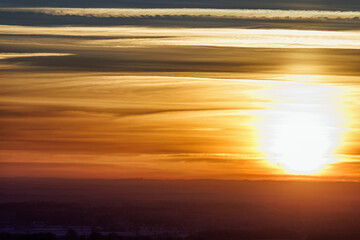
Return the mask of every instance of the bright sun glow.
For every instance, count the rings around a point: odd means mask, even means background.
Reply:
[[[313,173],[319,171],[327,162],[327,155],[330,153],[332,144],[331,143],[332,139],[330,138],[329,133],[322,125],[320,117],[315,114],[305,113],[292,113],[285,117],[283,125],[278,126],[276,136],[273,140],[273,143],[271,147],[272,151],[276,154],[277,163],[289,172],[296,173]]]
[[[290,82],[292,83],[281,83],[283,86],[270,91],[272,95],[276,97],[277,101],[270,104],[270,109],[266,110],[265,119],[262,126],[263,136],[262,150],[267,154],[272,163],[293,174],[313,174],[321,172],[327,164],[334,161],[334,152],[340,143],[342,119],[339,116],[339,106],[334,100],[336,93],[331,86],[323,85],[312,83]]]

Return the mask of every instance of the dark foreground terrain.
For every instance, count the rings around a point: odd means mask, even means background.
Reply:
[[[88,180],[56,179],[2,178],[0,182],[0,240],[101,239],[117,240],[160,239],[212,240],[261,239],[324,239],[328,240],[337,239],[360,239],[360,183],[285,182],[265,181],[227,181],[205,180]]]

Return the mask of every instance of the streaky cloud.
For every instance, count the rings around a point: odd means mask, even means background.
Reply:
[[[62,27],[34,27],[18,26],[0,25],[0,35],[12,35],[25,34],[30,36],[35,33],[39,36],[41,35],[82,36],[103,36],[105,39],[91,39],[79,41],[72,41],[70,45],[73,46],[76,42],[80,48],[93,46],[119,49],[120,48],[136,48],[162,46],[186,46],[221,47],[274,48],[311,48],[346,49],[360,49],[360,31],[326,31],[304,30],[266,29],[223,28],[169,28],[147,27]],[[10,40],[6,39],[0,40],[0,44],[13,44],[14,40]],[[50,40],[46,39],[41,43],[47,46]],[[60,41],[53,41],[54,46]],[[39,37],[36,41],[42,41]]]
[[[302,10],[258,9],[230,9],[186,8],[182,8],[178,9],[174,8],[0,8],[0,11],[7,12],[29,12],[59,16],[76,16],[91,17],[114,18],[118,17],[125,18],[161,17],[166,17],[170,16],[179,17],[194,17],[217,18],[246,19],[285,19],[289,20],[304,19],[348,19],[359,20],[360,16],[360,11],[333,11],[311,10]]]
[[[74,55],[76,54],[66,53],[0,53],[0,60],[16,58],[33,57],[45,57],[62,56],[69,56]]]

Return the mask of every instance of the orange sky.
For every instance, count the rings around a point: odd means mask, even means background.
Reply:
[[[29,176],[103,178],[167,178],[258,179],[305,179],[358,181],[360,177],[359,146],[359,93],[360,35],[358,31],[243,29],[148,27],[33,27],[1,25],[0,30],[0,47],[6,50],[0,53],[0,176]]]

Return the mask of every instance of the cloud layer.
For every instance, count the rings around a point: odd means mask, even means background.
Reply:
[[[352,19],[359,20],[360,16],[360,11],[336,11],[292,10],[253,9],[198,9],[194,8],[188,9],[167,9],[163,8],[159,9],[124,8],[123,9],[99,8],[39,8],[1,8],[0,11],[7,12],[29,12],[60,16],[73,16],[96,17],[108,18],[111,17],[131,18],[156,17],[180,16],[195,17],[218,18],[245,19],[284,19],[288,20],[295,19]]]
[[[78,44],[84,46],[108,47],[109,48],[133,48],[159,46],[196,46],[219,47],[274,48],[316,48],[339,49],[360,49],[360,32],[356,31],[315,31],[293,30],[269,29],[205,28],[165,28],[143,27],[29,27],[0,25],[0,34],[9,35],[28,35],[30,38],[36,31],[37,38],[33,41],[41,41],[39,36],[70,37],[94,37],[89,39],[73,39],[72,44]],[[7,41],[0,39],[0,43],[4,43]],[[44,39],[44,41],[54,41],[49,39]]]
[[[329,155],[343,161],[336,163],[329,162],[324,175],[319,174],[316,178],[344,180],[359,180],[359,141],[360,61],[359,12],[247,9],[158,9],[2,8],[0,19],[0,117],[0,168],[1,176],[115,177],[178,178],[283,179],[289,176],[276,165],[276,156],[270,156],[271,150],[265,151],[262,145],[271,145],[287,123],[300,116],[308,116],[311,131],[331,137]],[[316,30],[304,30],[315,22]],[[311,127],[311,118],[319,125]],[[216,22],[215,27],[206,24]]]

